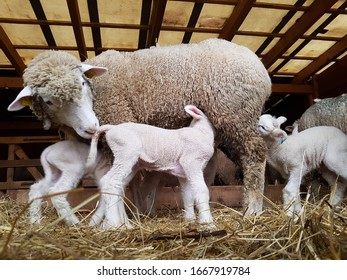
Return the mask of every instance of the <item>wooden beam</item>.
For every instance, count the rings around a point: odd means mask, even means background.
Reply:
[[[83,61],[87,59],[88,58],[85,41],[82,27],[80,14],[77,0],[67,0],[68,7],[72,24],[76,40],[81,61]]]
[[[202,3],[195,3],[187,26],[189,28],[195,28],[195,27],[200,15],[204,4]],[[186,44],[189,43],[193,32],[185,32],[184,36],[182,40],[182,43]]]
[[[312,85],[305,85],[287,84],[272,84],[272,93],[275,94],[281,94],[286,93],[300,95],[309,95],[313,93],[313,89],[314,90]]]
[[[22,59],[13,45],[2,26],[0,26],[0,47],[3,51],[6,56],[10,61],[14,67],[19,76],[22,76],[23,72],[26,67]]]
[[[301,83],[306,79],[312,75],[325,66],[334,59],[346,51],[347,47],[347,35],[345,35],[340,41],[336,43],[330,48],[311,63],[306,67],[299,72],[293,79],[293,83],[297,84]],[[343,71],[346,72],[346,70]]]
[[[0,89],[22,89],[23,87],[23,79],[19,77],[0,77]]]
[[[338,0],[328,0],[324,1],[314,1],[310,6],[308,10],[300,17],[296,23],[292,25],[281,39],[277,43],[262,59],[263,63],[267,69],[295,42],[322,16],[329,11],[329,8],[335,4]]]
[[[346,71],[347,67],[347,55],[340,59],[335,63],[331,66],[319,74],[315,75],[315,79],[319,97],[322,98],[335,96],[344,92],[347,87]]]
[[[23,167],[34,167],[41,166],[41,164],[40,159],[26,159],[24,160],[0,160],[0,168],[6,168]]]
[[[150,18],[152,4],[152,0],[142,0],[141,16],[140,23],[142,25],[146,25],[148,26]],[[139,33],[138,48],[139,49],[144,49],[146,46],[146,42],[148,35],[148,29],[140,29]]]
[[[97,0],[89,0],[87,1],[88,5],[88,10],[89,14],[90,22],[97,23],[99,23],[99,14],[98,9]],[[95,51],[95,55],[97,55],[101,53],[101,51],[100,49],[102,46],[101,38],[100,27],[96,26],[92,26],[92,34]]]
[[[165,10],[167,2],[167,0],[154,0],[151,14],[150,23],[150,28],[146,45],[147,49],[148,48],[155,45],[157,40],[158,40],[161,27],[163,20]]]
[[[222,38],[231,41],[234,36],[248,14],[252,7],[255,1],[256,0],[245,0],[241,1],[238,1],[235,7],[234,8],[232,13],[228,20],[225,23],[218,38]]]

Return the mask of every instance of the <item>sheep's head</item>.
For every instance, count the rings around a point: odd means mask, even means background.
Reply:
[[[37,56],[30,62],[23,75],[23,78],[25,87],[18,95],[14,101],[9,105],[8,110],[13,111],[19,110],[27,106],[29,106],[38,119],[42,120],[45,129],[49,129],[52,123],[59,125],[65,125],[71,127],[83,138],[90,138],[99,126],[99,123],[92,108],[93,104],[93,92],[91,80],[88,77],[100,75],[108,70],[102,67],[97,67],[81,63],[73,56],[67,53],[60,51],[46,51]]]
[[[281,129],[280,127],[287,119],[283,116],[276,118],[268,114],[265,114],[260,116],[258,123],[257,130],[263,138],[271,138],[275,140],[276,142],[280,142],[284,140],[287,136],[286,132]]]

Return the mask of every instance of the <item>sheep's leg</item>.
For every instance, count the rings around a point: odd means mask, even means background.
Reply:
[[[69,226],[74,225],[79,223],[78,217],[72,212],[72,208],[67,200],[68,191],[76,188],[78,183],[83,175],[78,172],[75,169],[73,174],[67,173],[63,173],[59,180],[55,184],[55,185],[50,188],[49,194],[52,195],[51,198],[52,203],[59,215],[59,216],[64,217],[65,223]],[[55,193],[59,193],[64,191],[64,194],[55,195]]]
[[[184,218],[186,221],[190,221],[195,220],[194,201],[194,195],[192,190],[190,186],[189,185],[188,180],[184,178],[178,178],[181,186],[182,200],[183,200],[184,214],[183,213]]]
[[[42,198],[43,195],[47,194],[48,190],[48,185],[44,177],[43,179],[37,182],[30,187],[29,196],[29,202],[30,204],[29,209],[30,223],[35,224],[40,224],[42,217],[41,207],[43,199]]]
[[[287,211],[288,215],[290,216],[294,216],[294,215],[299,213],[301,209],[300,195],[299,190],[300,192],[300,186],[303,174],[302,170],[299,168],[297,169],[292,171],[289,176],[288,181],[282,192],[283,194],[283,199],[284,205],[285,207],[289,207]]]
[[[125,210],[124,201],[124,194],[125,186],[129,183],[136,173],[137,172],[132,171],[132,165],[129,167],[118,163],[114,163],[113,166],[107,174],[100,180],[101,188],[101,192],[102,200],[104,200],[105,212],[105,218],[101,224],[101,228],[106,229],[113,228],[117,228],[123,225],[129,228],[132,227],[130,223]]]
[[[338,205],[342,201],[346,189],[346,185],[347,181],[342,178],[341,178],[333,172],[326,168],[322,169],[322,174],[323,178],[327,181],[330,187],[336,191],[331,193],[331,198],[330,200],[332,205]]]
[[[259,214],[262,212],[263,202],[263,195],[265,179],[265,169],[266,165],[265,156],[266,147],[263,141],[260,137],[254,136],[254,132],[252,130],[247,138],[237,139],[239,140],[237,144],[235,143],[236,147],[240,150],[240,159],[243,172],[244,193],[243,200],[243,207],[245,210],[245,215],[250,215]]]
[[[155,172],[146,172],[144,176],[144,178],[141,185],[139,189],[140,202],[139,202],[142,206],[141,211],[146,214],[149,215],[154,215],[156,211],[153,207],[157,191],[159,187],[159,184],[161,173]]]

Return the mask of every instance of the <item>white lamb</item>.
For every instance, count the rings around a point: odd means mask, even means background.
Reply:
[[[301,206],[299,193],[300,185],[303,177],[309,172],[318,168],[324,179],[328,182],[330,186],[337,184],[336,192],[332,198],[332,205],[340,203],[343,197],[347,182],[347,136],[340,130],[334,127],[326,126],[313,127],[289,136],[279,126],[286,121],[285,117],[276,118],[266,114],[260,117],[258,124],[258,131],[262,136],[266,143],[268,148],[267,155],[267,162],[274,168],[279,171],[284,178],[288,179],[287,183],[283,191],[283,199],[285,207],[290,205],[288,212],[289,216],[300,212]]]
[[[67,192],[72,189],[76,188],[80,180],[84,177],[90,177],[94,178],[97,184],[100,185],[100,179],[109,171],[110,167],[106,159],[99,153],[97,153],[95,163],[90,167],[87,173],[85,166],[89,151],[89,145],[81,142],[66,140],[54,144],[46,148],[41,155],[41,163],[46,176],[31,186],[29,193],[29,202],[31,202],[29,209],[30,218],[30,222],[34,224],[39,224],[42,218],[41,207],[43,196],[47,195],[51,195],[51,201],[60,216],[64,217],[65,223],[69,226],[80,223],[76,215],[72,213],[72,209],[67,199]],[[99,206],[94,216],[103,210]],[[62,192],[64,194],[55,195]]]
[[[187,105],[184,110],[194,118],[189,127],[178,129],[164,129],[144,124],[132,123],[125,123],[117,125],[109,125],[101,126],[93,136],[87,167],[93,166],[96,155],[96,145],[101,134],[105,132],[106,140],[114,155],[114,161],[110,170],[101,180],[101,200],[105,208],[105,218],[101,215],[98,220],[94,220],[96,225],[102,221],[101,228],[118,227],[122,225],[131,226],[126,214],[123,200],[125,187],[140,169],[165,172],[178,177],[182,191],[184,207],[184,216],[187,221],[195,218],[194,205],[198,208],[199,222],[212,225],[213,221],[209,205],[209,191],[204,180],[203,171],[214,152],[214,143],[215,131],[212,125],[203,112],[193,105]]]

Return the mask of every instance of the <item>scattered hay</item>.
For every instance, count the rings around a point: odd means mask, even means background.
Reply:
[[[134,221],[134,229],[130,230],[121,229],[104,231],[86,226],[87,222],[83,221],[81,226],[68,228],[62,222],[57,223],[58,218],[53,208],[47,207],[44,213],[46,217],[41,226],[31,226],[28,221],[28,215],[27,206],[18,203],[8,198],[0,198],[0,259],[158,259],[309,259],[347,259],[347,208],[344,203],[338,210],[331,207],[326,197],[314,204],[304,200],[304,206],[297,221],[288,218],[280,207],[275,205],[272,209],[266,209],[261,216],[244,217],[241,211],[225,207],[218,207],[212,212],[218,228],[212,231],[205,231],[195,224],[189,224],[182,221],[181,211],[163,210],[154,218],[144,217],[139,221]],[[86,217],[86,211],[80,211],[81,218]]]

